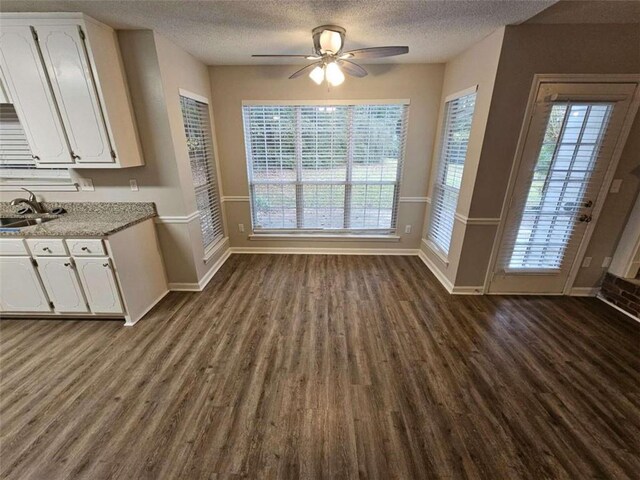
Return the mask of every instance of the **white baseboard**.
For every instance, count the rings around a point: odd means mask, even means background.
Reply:
[[[451,293],[457,295],[484,295],[484,286],[454,286]]]
[[[212,266],[209,270],[198,283],[169,283],[169,289],[172,291],[202,291],[206,287],[209,282],[230,256],[232,252],[232,248],[228,248],[216,262]]]
[[[449,293],[453,293],[454,289],[453,285],[450,281],[436,266],[428,257],[422,250],[418,250],[418,256],[445,288]]]
[[[598,292],[599,292],[599,288],[589,287],[572,287],[569,294],[571,296],[586,297],[590,297],[597,296]]]
[[[232,254],[302,254],[325,255],[388,255],[411,256],[419,255],[417,249],[379,249],[357,248],[324,248],[302,247],[298,248],[292,247],[231,247],[230,249]]]
[[[634,320],[640,322],[640,318],[635,316],[607,300],[600,295],[596,295],[596,299],[597,298],[603,302],[610,306]]]
[[[168,294],[170,290],[168,289],[157,297],[148,307],[137,319],[133,320],[127,315],[125,317],[125,322],[124,326],[132,326],[136,324],[140,320],[145,317],[148,312],[152,309]]]

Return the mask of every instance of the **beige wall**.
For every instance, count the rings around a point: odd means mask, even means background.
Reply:
[[[522,123],[534,74],[623,73],[640,73],[640,28],[634,24],[591,25],[521,25],[506,28],[492,102],[469,214],[473,218],[494,218],[500,215]],[[574,287],[591,287],[597,284],[604,270],[601,266],[604,257],[612,255],[638,189],[638,178],[630,172],[638,165],[638,141],[626,146],[615,177],[623,179],[621,193],[609,195],[586,255],[593,257],[591,267],[580,270]],[[461,265],[455,285],[474,286],[483,284],[491,252],[487,247],[493,243],[496,228],[482,228],[465,242]],[[629,138],[639,136],[637,121]]]
[[[409,99],[411,103],[409,118],[405,162],[400,197],[425,197],[439,107],[444,65],[368,65],[369,75],[362,79],[347,78],[343,85],[328,92],[326,87],[319,87],[306,77],[293,80],[286,80],[299,66],[215,66],[210,68],[213,107],[217,120],[217,136],[224,197],[245,197],[234,201],[224,201],[231,246],[249,248],[278,247],[329,248],[417,249],[420,242],[425,203],[402,201],[399,207],[398,233],[401,237],[400,242],[378,242],[268,241],[247,239],[251,224],[241,108],[243,100],[270,100],[391,99]],[[412,225],[412,233],[405,235],[404,230],[407,224]],[[238,223],[245,224],[245,234],[238,231]]]
[[[446,64],[444,79],[440,103],[440,120],[443,116],[445,99],[453,94],[477,85],[476,103],[465,164],[457,212],[467,218],[469,210],[485,132],[504,33],[504,27],[493,33]],[[475,228],[456,219],[447,264],[427,246],[422,242],[421,248],[431,261],[451,282],[455,283],[464,241],[470,229]],[[437,165],[433,164],[430,182],[429,196],[431,196]],[[429,224],[430,208],[428,206],[425,221],[425,237]],[[438,155],[439,144],[435,144],[434,159]],[[440,121],[437,138],[439,139],[442,126]]]

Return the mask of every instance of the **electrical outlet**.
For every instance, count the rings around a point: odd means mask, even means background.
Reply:
[[[585,257],[582,263],[582,267],[585,268],[589,267],[591,263],[592,259],[592,257]]]
[[[603,268],[607,268],[610,266],[612,259],[612,257],[605,257],[603,261],[602,266]]]
[[[622,179],[614,179],[611,184],[610,193],[619,193],[621,187],[622,181]]]
[[[245,231],[244,224],[238,224],[238,228],[239,232],[243,233]]]
[[[406,225],[404,230],[405,234],[410,234],[412,229],[412,226],[410,225]]]
[[[139,188],[136,179],[130,179],[129,183],[130,183],[131,192],[132,191],[139,191]]]
[[[95,190],[92,179],[90,178],[80,178],[79,180],[80,186],[82,191],[95,191]]]

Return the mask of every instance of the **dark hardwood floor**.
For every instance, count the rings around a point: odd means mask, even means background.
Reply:
[[[327,478],[434,479],[438,478],[531,479],[638,478],[640,425],[640,325],[595,299],[536,297],[449,296],[417,257],[233,255],[202,293],[171,293],[133,329],[114,321],[4,320],[0,323],[0,477],[4,479],[120,478],[125,479]]]

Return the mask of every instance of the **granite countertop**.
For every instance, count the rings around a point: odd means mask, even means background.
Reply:
[[[46,214],[34,214],[18,215],[17,210],[25,205],[12,206],[7,202],[0,202],[0,217],[15,217],[32,218],[41,216],[55,219],[36,225],[7,230],[0,227],[0,237],[104,237],[158,215],[155,206],[152,202],[123,203],[119,202],[100,202],[72,203],[46,202],[42,204],[48,213],[55,208],[63,208],[68,212],[60,215]]]

